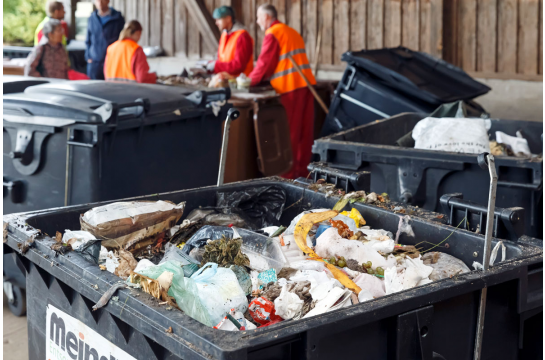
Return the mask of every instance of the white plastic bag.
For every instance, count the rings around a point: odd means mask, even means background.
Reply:
[[[274,300],[275,308],[275,313],[279,316],[286,320],[294,318],[297,314],[301,312],[304,302],[295,294],[287,291],[287,285],[283,285],[280,296]]]
[[[79,231],[65,230],[62,239],[62,243],[68,243],[68,241],[74,239],[71,243],[72,250],[77,250],[80,246],[86,243],[91,240],[95,240],[96,238],[95,236],[87,231]]]
[[[415,141],[415,149],[422,149],[463,153],[478,154],[490,151],[488,131],[492,125],[490,119],[466,118],[434,118],[428,117],[419,121],[413,129],[412,136]]]
[[[208,326],[212,327],[218,324],[231,309],[245,313],[248,307],[248,302],[245,294],[238,281],[236,276],[232,270],[225,268],[219,268],[217,263],[207,263],[189,278],[184,277],[175,279],[168,294],[172,292],[179,307],[188,315],[200,322]]]

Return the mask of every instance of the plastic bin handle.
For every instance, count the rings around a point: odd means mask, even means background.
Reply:
[[[349,65],[348,64],[347,69],[343,74],[343,78],[342,76],[341,83],[343,84],[344,88],[346,91],[350,90],[354,78],[356,74],[356,70],[354,66]],[[349,77],[348,81],[344,82],[348,76]]]
[[[331,183],[338,187],[342,187],[345,192],[358,191],[362,190],[370,193],[371,173],[366,171],[354,172],[346,171],[328,167],[327,164],[319,163],[312,163],[307,166],[308,171],[312,173],[315,184],[320,179],[324,179],[327,183]]]

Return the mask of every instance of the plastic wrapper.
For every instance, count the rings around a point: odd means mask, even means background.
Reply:
[[[283,320],[280,316],[276,315],[275,310],[274,303],[263,297],[259,297],[251,301],[248,308],[251,316],[254,321],[262,325],[265,325],[278,322]]]
[[[426,252],[422,257],[423,263],[433,268],[433,272],[429,276],[430,280],[435,281],[440,280],[446,278],[450,278],[457,275],[465,273],[471,271],[464,262],[457,258],[445,253],[439,252]]]
[[[101,240],[89,240],[77,247],[74,251],[79,254],[87,260],[97,265],[99,264],[99,259],[101,248]]]
[[[283,211],[286,199],[286,195],[283,189],[278,186],[264,186],[262,187],[255,187],[249,188],[243,191],[227,192],[218,192],[216,206],[220,208],[236,208],[240,209],[260,228],[270,226],[279,225],[279,221]]]
[[[306,214],[330,211],[330,209],[312,209],[314,210],[305,211],[296,216],[291,222],[289,226],[284,233],[284,235],[290,235],[294,234],[295,228],[300,219]],[[355,221],[351,218],[345,215],[339,214],[331,219],[337,221],[342,221],[349,227],[350,231],[355,233],[360,229],[356,225]],[[324,223],[319,223],[314,226],[310,231],[312,233],[316,233],[319,226],[322,225],[332,225],[328,222],[322,222]]]
[[[186,203],[181,203],[177,205],[171,202],[163,201],[132,201],[130,202],[118,202],[94,208],[82,215],[80,219],[81,229],[94,235],[98,239],[103,240],[101,244],[107,248],[126,248],[141,241],[158,235],[174,226],[181,217]]]
[[[92,234],[86,231],[77,231],[65,230],[62,239],[62,243],[66,243],[70,244],[73,250],[77,250],[81,246],[89,241],[96,240],[96,237]]]
[[[173,243],[168,243],[165,247],[165,254],[162,260],[159,262],[160,264],[169,261],[176,261],[181,263],[184,265],[195,264],[199,264],[201,261],[197,261],[177,247]]]

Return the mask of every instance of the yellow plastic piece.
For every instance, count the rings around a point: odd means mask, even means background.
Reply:
[[[296,243],[301,250],[315,260],[323,262],[333,275],[342,285],[358,294],[362,289],[354,283],[345,273],[338,269],[333,265],[326,262],[320,257],[310,248],[306,244],[306,236],[314,224],[330,219],[338,215],[338,211],[331,210],[325,212],[306,214],[298,221],[294,231],[294,238]]]
[[[347,216],[354,220],[357,228],[358,227],[365,225],[366,223],[365,219],[363,218],[361,214],[357,209],[353,208],[352,208],[350,212],[345,211],[341,212],[341,215]]]

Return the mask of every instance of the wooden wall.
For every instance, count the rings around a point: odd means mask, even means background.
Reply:
[[[257,59],[264,34],[255,23],[257,7],[264,3],[272,3],[278,9],[280,21],[285,22],[300,32],[305,40],[310,61],[315,64],[318,47],[320,69],[342,70],[341,54],[348,50],[370,49],[403,45],[414,50],[424,51],[448,61],[477,76],[542,79],[542,14],[543,0],[268,0],[203,0],[210,12],[219,5],[232,5],[239,19],[247,28],[255,41],[255,54]],[[111,5],[122,12],[127,20],[136,19],[142,22],[144,29],[141,45],[161,45],[168,56],[178,56],[192,58],[212,58],[217,51],[206,46],[196,24],[188,12],[184,0],[111,0]],[[316,45],[321,28],[321,44]]]
[[[445,46],[443,54],[444,59],[461,67],[468,72],[492,77],[515,78],[534,80],[542,79],[543,59],[543,0],[445,0],[444,37]]]

